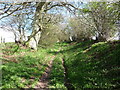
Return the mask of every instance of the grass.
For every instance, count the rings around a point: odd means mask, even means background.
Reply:
[[[66,66],[68,67],[68,78],[70,79],[70,83],[76,88],[82,89],[85,88],[119,88],[120,84],[120,79],[119,75],[120,71],[120,60],[119,56],[120,52],[120,44],[116,43],[117,44],[112,44],[105,42],[101,42],[93,44],[91,43],[93,42],[82,42],[78,44],[71,47],[69,47],[64,51],[62,52],[66,52],[64,54],[66,62]]]
[[[3,49],[4,54],[5,54],[12,57],[2,58],[3,62],[2,69],[3,73],[2,82],[2,88],[17,88],[34,87],[45,70],[46,67],[51,58],[51,56],[55,55],[55,58],[53,62],[53,65],[49,80],[49,88],[59,89],[58,88],[66,89],[66,86],[64,85],[65,81],[64,68],[62,61],[63,58],[65,61],[65,65],[67,69],[67,78],[70,84],[76,89],[80,90],[88,88],[94,89],[98,88],[103,89],[119,89],[120,87],[120,56],[120,42],[116,41],[112,42],[101,42],[95,43],[92,41],[84,41],[86,42],[75,43],[77,42],[65,43],[58,43],[48,49],[46,49],[40,48],[37,52],[33,52],[29,49],[23,49],[19,47],[16,53],[15,51],[17,47],[17,46],[12,45],[12,47],[8,45],[9,50],[5,48]],[[10,53],[13,52],[15,52],[14,53]]]
[[[61,50],[59,52],[57,49],[49,53],[58,54],[62,54],[62,55],[58,57],[61,57],[65,59],[65,64],[67,68],[67,76],[69,83],[71,83],[74,87],[76,89],[82,89],[80,90],[87,88],[100,88],[105,89],[103,88],[112,89],[110,88],[116,89],[120,88],[120,75],[119,77],[120,71],[120,56],[119,58],[120,52],[120,46],[119,42],[101,42],[95,43],[92,41],[84,41],[86,42],[74,43],[76,42],[68,43],[61,43],[56,45],[56,49],[58,47],[60,48],[61,46]],[[59,67],[58,65],[57,67]]]
[[[43,49],[42,48],[35,52],[33,52],[28,49],[25,50],[20,48],[17,51],[17,52],[11,54],[12,51],[13,53],[16,47],[17,49],[17,45],[12,46],[14,45],[12,44],[8,44],[8,46],[9,50],[8,51],[5,47],[3,50],[5,56],[7,56],[7,58],[4,58],[4,56],[1,58],[3,63],[2,66],[2,88],[24,88],[26,87],[31,88],[35,86],[35,85],[38,81],[45,70],[46,66],[47,68],[47,63],[50,61],[51,57],[52,56],[47,54],[47,50]],[[22,56],[21,53],[22,53],[24,52],[24,53]],[[10,52],[9,54],[6,52]],[[10,56],[12,57],[9,57]]]
[[[60,89],[66,90],[66,87],[64,85],[64,68],[62,64],[61,55],[57,55],[55,59],[54,60],[52,70],[50,75],[50,79],[49,88]]]
[[[13,55],[18,54],[22,52],[28,52],[32,49],[29,48],[21,47],[19,45],[12,43],[6,43],[5,42],[4,47],[2,50],[3,54],[7,55],[11,55],[15,54]]]

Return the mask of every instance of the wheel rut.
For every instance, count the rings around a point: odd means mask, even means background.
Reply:
[[[55,57],[54,55],[48,64],[48,67],[46,68],[44,73],[42,75],[39,81],[35,87],[33,88],[38,89],[43,89],[47,90],[48,88],[49,79],[50,73],[52,69],[53,61]]]
[[[63,57],[62,59],[62,63],[64,70],[64,84],[67,89],[68,90],[75,90],[74,86],[70,83],[70,81],[68,77],[68,71],[67,67],[65,63],[65,59]]]

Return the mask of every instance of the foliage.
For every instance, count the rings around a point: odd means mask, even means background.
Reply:
[[[95,36],[95,30],[93,26],[90,26],[94,23],[93,22],[89,16],[87,15],[84,16],[84,17],[80,15],[79,16],[75,16],[75,17],[69,19],[69,26],[70,28],[68,32],[70,33],[70,37],[71,35],[74,39],[75,40],[80,41],[84,39],[89,39],[93,36]],[[87,17],[87,21],[86,19]]]
[[[58,25],[49,24],[48,26],[49,27],[45,29],[42,33],[41,40],[40,39],[39,45],[47,46],[51,46],[58,42],[64,41],[67,40],[67,36],[63,30],[61,30],[61,24],[60,26]]]
[[[117,11],[118,13],[117,7],[113,4],[115,3],[107,2],[91,2],[87,5],[89,5],[89,8],[91,12],[89,14],[92,18],[95,26],[96,28],[96,30],[97,34],[96,32],[99,41],[104,41],[113,36],[117,30],[116,28],[116,24],[115,24],[117,21],[118,15]]]

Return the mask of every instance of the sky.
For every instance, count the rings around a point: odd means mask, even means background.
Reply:
[[[14,42],[14,36],[13,32],[5,30],[1,28],[0,29],[0,44],[1,42],[1,38],[6,40],[4,41],[6,42]]]

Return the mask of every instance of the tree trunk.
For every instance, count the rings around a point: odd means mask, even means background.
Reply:
[[[44,11],[43,7],[45,3],[46,2],[40,2],[35,5],[37,5],[35,15],[34,20],[33,24],[34,22],[33,30],[32,34],[28,40],[29,42],[29,47],[35,50],[37,50],[38,44],[41,37],[42,29],[43,29],[42,26],[41,21],[42,23],[42,12]]]
[[[72,36],[68,37],[70,38],[70,41],[74,41],[73,40]]]

